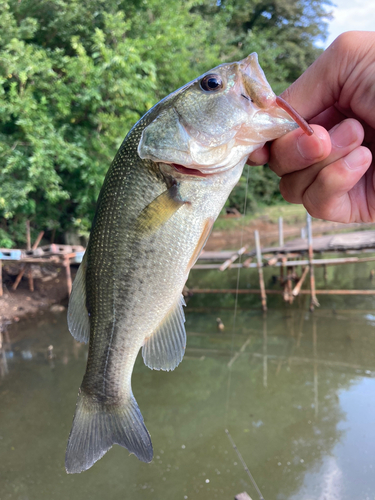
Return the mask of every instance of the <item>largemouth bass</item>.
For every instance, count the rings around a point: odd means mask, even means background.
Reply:
[[[209,235],[213,224],[231,191],[240,178],[248,154],[255,149],[295,128],[298,124],[279,105],[258,63],[257,54],[252,54],[240,62],[220,65],[166,97],[145,114],[126,136],[107,174],[99,198],[88,247],[74,282],[68,310],[68,323],[70,331],[76,340],[89,343],[87,367],[79,392],[75,414],[66,452],[66,469],[69,474],[87,470],[115,444],[125,447],[142,461],[151,462],[153,455],[152,442],[131,389],[131,379],[134,363],[141,347],[144,363],[153,370],[173,370],[182,360],[186,344],[182,290],[190,272]]]

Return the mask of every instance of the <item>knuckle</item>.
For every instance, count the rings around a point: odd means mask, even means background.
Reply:
[[[293,187],[292,183],[289,181],[288,176],[285,176],[281,178],[279,186],[280,192],[284,199],[290,203],[301,203],[300,197],[297,192]]]
[[[317,200],[313,199],[310,194],[308,190],[304,195],[303,200],[303,204],[305,207],[307,211],[311,216],[312,217],[320,219],[325,219],[326,214],[325,211],[324,207],[320,206],[317,204]]]
[[[357,46],[357,36],[356,32],[352,31],[348,31],[339,35],[334,42],[335,48],[341,52],[344,53],[350,52],[354,49],[352,48]]]
[[[319,219],[328,220],[332,220],[332,204],[330,199],[325,199],[323,203],[321,196],[317,195],[315,189],[310,189],[305,192],[303,199],[303,203],[306,209],[312,217]]]

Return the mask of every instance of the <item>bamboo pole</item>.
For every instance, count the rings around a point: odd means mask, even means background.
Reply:
[[[30,227],[30,222],[28,219],[26,222],[26,236],[27,250],[30,250],[31,248],[31,244]]]
[[[27,243],[26,247],[27,251],[31,250],[31,245],[30,226],[30,222],[28,219],[26,222],[26,243]],[[31,271],[29,268],[27,275],[28,280],[29,284],[29,289],[30,291],[34,291],[34,284]],[[24,273],[26,269],[26,265],[24,271]]]
[[[284,247],[284,243],[283,226],[283,219],[284,218],[280,217],[278,219],[278,227],[279,241],[279,245],[280,247]]]
[[[334,265],[351,264],[356,263],[373,262],[375,261],[375,257],[367,257],[363,258],[357,257],[348,257],[344,258],[313,259],[311,263],[315,266]],[[302,266],[309,265],[310,261],[306,259],[300,260],[287,261],[286,256],[280,262],[276,262],[272,267],[285,267]],[[215,269],[219,269],[221,264],[196,264],[192,269],[200,270]],[[231,268],[240,268],[244,267],[249,268],[256,268],[257,264],[251,262],[251,258],[243,263],[235,263],[231,265]]]
[[[262,308],[264,312],[267,311],[267,300],[266,296],[264,280],[262,264],[261,248],[260,243],[259,233],[256,229],[254,232],[256,248],[257,264],[259,277],[260,289],[262,304]]]
[[[26,270],[26,263],[21,268],[17,277],[15,281],[12,286],[12,290],[16,290]],[[44,234],[44,231],[41,231],[33,244],[32,248],[29,247],[30,243],[28,240],[27,244],[27,250],[36,250]],[[29,277],[29,287],[31,291],[34,291],[34,286],[32,277],[30,272]],[[23,259],[24,262],[41,262],[41,259],[34,259],[32,257],[27,259]],[[27,222],[27,238],[29,241],[30,235],[30,225],[28,220]]]
[[[247,259],[243,262],[242,267],[245,268],[249,268],[252,262],[253,258],[251,257]]]
[[[189,292],[192,294],[206,293],[207,294],[211,293],[216,294],[220,293],[245,294],[262,294],[262,290],[258,289],[202,289],[189,288]],[[360,290],[356,289],[350,290],[341,290],[315,290],[315,293],[321,295],[375,295],[375,290]],[[265,289],[264,292],[268,295],[283,295],[283,290]],[[311,290],[302,290],[298,293],[301,295],[311,295]]]
[[[316,297],[315,288],[315,278],[314,274],[313,255],[313,242],[312,237],[311,218],[310,214],[306,213],[307,226],[308,238],[308,254],[309,258],[310,278],[311,297],[310,304],[310,311],[313,311],[315,307],[319,307],[319,303]]]
[[[288,268],[287,281],[287,291],[289,305],[293,303],[294,297],[292,293],[292,280],[294,271],[294,267],[290,267]]]
[[[325,264],[323,264],[323,274],[325,286],[327,283],[328,276],[327,271],[327,265]]]
[[[301,277],[300,279],[294,288],[292,292],[292,294],[295,298],[299,294],[304,281],[309,270],[309,266],[305,266]]]
[[[245,253],[248,247],[249,246],[244,246],[235,253],[228,259],[222,264],[220,265],[219,270],[222,271],[226,270],[226,269],[231,267],[231,266],[241,255]]]
[[[64,264],[66,274],[66,278],[67,286],[68,296],[70,296],[72,288],[72,284],[71,273],[69,256],[65,256],[63,266]]]
[[[3,295],[3,290],[2,273],[2,260],[0,260],[0,297],[4,296]]]
[[[44,235],[44,231],[40,231],[37,238],[36,239],[32,247],[32,250],[36,250],[40,243]]]
[[[18,275],[15,281],[12,286],[12,290],[14,291],[17,289],[18,285],[20,282],[26,269],[26,264],[24,264],[21,268]]]
[[[263,318],[263,387],[267,389],[268,383],[268,358],[267,345],[268,341],[267,322],[267,317],[264,313]]]
[[[282,256],[282,254],[277,254],[269,258],[269,260],[267,262],[267,266],[274,266]]]

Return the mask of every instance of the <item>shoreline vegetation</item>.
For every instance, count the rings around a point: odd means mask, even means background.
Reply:
[[[31,241],[35,240],[42,229],[48,239],[61,242],[66,234],[73,233],[88,236],[104,176],[126,134],[153,105],[183,85],[220,64],[241,60],[256,51],[260,64],[274,92],[278,95],[300,76],[323,51],[316,44],[327,37],[327,23],[330,18],[330,0],[275,0],[271,2],[227,0],[192,0],[185,2],[177,0],[107,0],[40,2],[33,0],[0,0],[0,248],[20,248],[25,245],[25,223],[30,220]],[[229,197],[227,205],[241,211],[246,195],[248,212],[259,204],[270,205],[281,202],[277,176],[268,167],[250,167]]]
[[[306,213],[303,207],[299,205],[282,204],[261,209],[250,215],[236,217],[230,216],[221,216],[216,222],[212,233],[206,245],[205,250],[215,251],[237,249],[244,244],[254,246],[254,231],[259,230],[262,246],[277,244],[278,240],[278,217],[283,217],[285,240],[299,237],[301,230],[306,225]],[[15,277],[6,272],[7,267],[4,261],[3,283],[4,295],[0,299],[0,331],[10,324],[18,321],[23,318],[31,318],[44,313],[46,311],[59,312],[67,307],[68,300],[66,282],[66,275],[62,266],[54,266],[53,271],[39,279],[34,277],[35,291],[30,291],[28,287],[28,280],[23,277],[16,291],[12,291],[11,287]],[[354,224],[348,225],[317,220],[313,220],[313,230],[314,236],[334,232],[352,230],[366,225]],[[74,278],[78,266],[72,266],[72,278]]]

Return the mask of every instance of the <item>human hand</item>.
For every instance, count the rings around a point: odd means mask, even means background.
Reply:
[[[313,125],[314,135],[308,137],[299,129],[293,131],[252,154],[249,159],[249,164],[261,164],[268,161],[272,169],[281,177],[280,190],[285,199],[292,203],[302,203],[312,216],[340,222],[375,222],[375,174],[372,156],[375,152],[375,87],[374,83],[375,57],[375,32],[349,32],[340,36],[291,87],[284,92],[283,97],[288,102]]]

